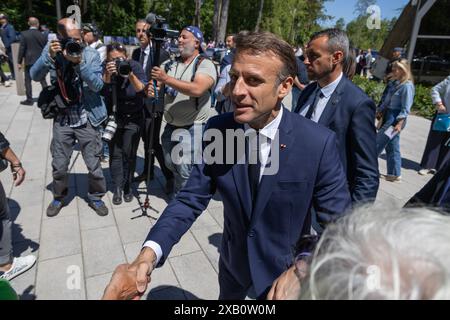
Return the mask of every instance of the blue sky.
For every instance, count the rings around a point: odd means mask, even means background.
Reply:
[[[346,24],[352,20],[357,16],[354,12],[357,0],[332,0],[326,3],[327,14],[336,17],[330,22],[324,23],[324,26],[334,26],[335,21],[342,17],[345,19]],[[377,0],[377,4],[381,9],[381,14],[383,19],[386,18],[390,19],[397,16],[401,13],[396,9],[403,8],[410,0]]]

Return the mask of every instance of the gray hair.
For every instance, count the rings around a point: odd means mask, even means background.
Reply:
[[[321,37],[328,37],[328,48],[330,53],[335,53],[333,52],[340,51],[344,53],[343,62],[347,59],[350,49],[349,39],[346,33],[339,29],[334,28],[330,29],[326,29],[316,33],[312,36],[310,41],[314,40]]]
[[[450,299],[450,217],[428,209],[415,209],[401,210],[382,207],[361,208],[327,227],[316,249],[310,269],[309,277],[305,283],[302,298],[308,299],[355,300],[375,299],[380,300],[419,300]]]

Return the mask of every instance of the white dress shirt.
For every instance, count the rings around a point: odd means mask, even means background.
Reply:
[[[273,170],[267,170],[266,166],[267,166],[271,153],[271,149],[272,143],[275,139],[278,133],[279,126],[284,112],[282,107],[277,117],[262,129],[259,132],[261,138],[256,141],[259,141],[260,147],[260,161],[261,165],[260,176],[260,182],[264,175],[269,173]],[[159,244],[150,240],[144,243],[143,248],[148,247],[152,249],[155,253],[157,258],[156,259],[155,265],[158,264],[162,256],[162,252],[161,248]],[[251,151],[253,153],[256,149],[256,144],[253,139],[256,139],[255,131],[247,124],[244,125],[245,135],[251,137],[250,144],[253,147]]]
[[[318,123],[332,94],[333,94],[343,77],[343,73],[341,73],[339,77],[334,81],[328,85],[322,88],[320,88],[322,94],[318,99],[318,101],[315,110],[312,115],[311,120],[317,123]],[[310,105],[305,108],[300,114],[305,117],[310,107],[313,102],[314,101],[310,101]],[[317,91],[313,92],[316,93]]]

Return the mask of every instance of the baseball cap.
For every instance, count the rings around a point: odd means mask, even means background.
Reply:
[[[203,51],[202,45],[204,41],[203,33],[201,31],[198,27],[194,26],[188,26],[183,29],[193,34],[196,39],[199,40],[200,43],[199,50],[201,54]]]
[[[2,13],[0,13],[0,19],[8,19],[6,15]]]

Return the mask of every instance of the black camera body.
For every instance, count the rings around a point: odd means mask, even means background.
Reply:
[[[116,65],[117,73],[119,75],[124,78],[128,77],[132,70],[129,61],[123,58],[118,58],[114,60]]]
[[[164,41],[165,38],[175,38],[175,39],[179,37],[179,31],[170,29],[165,18],[161,16],[156,15],[152,13],[149,13],[146,18],[146,22],[151,25],[151,29],[147,30],[147,34],[152,37],[156,41]]]
[[[60,42],[62,50],[66,50],[67,54],[73,57],[78,57],[81,55],[83,48],[75,39],[71,38],[64,38],[60,40]]]

